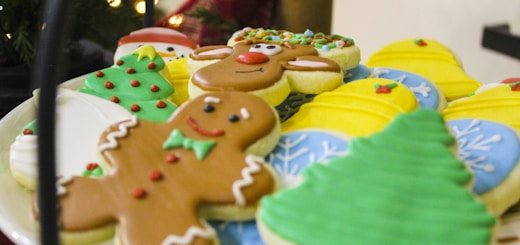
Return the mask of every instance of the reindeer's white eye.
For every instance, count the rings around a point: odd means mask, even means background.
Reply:
[[[281,46],[275,44],[271,44],[261,43],[255,45],[248,50],[251,52],[257,52],[262,53],[266,55],[271,56],[279,53],[283,50]]]

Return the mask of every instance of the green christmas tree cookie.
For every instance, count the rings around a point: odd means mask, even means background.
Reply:
[[[484,204],[476,200],[468,188],[472,177],[461,161],[455,157],[450,147],[455,144],[455,140],[446,128],[443,118],[433,110],[421,109],[408,114],[401,114],[381,132],[366,138],[354,139],[349,146],[349,155],[332,160],[327,164],[312,164],[303,173],[303,182],[294,188],[283,190],[274,195],[262,199],[257,217],[260,232],[266,244],[281,244],[280,240],[296,244],[473,244],[490,244],[496,218],[488,213]]]
[[[122,57],[118,60],[114,66],[103,69],[88,75],[84,83],[84,87],[78,91],[97,96],[117,103],[125,108],[140,119],[158,122],[166,122],[177,106],[168,99],[175,91],[169,81],[165,79],[166,75],[162,74],[168,72],[165,64],[163,60],[156,52],[153,46],[149,45],[143,45],[130,54]]]

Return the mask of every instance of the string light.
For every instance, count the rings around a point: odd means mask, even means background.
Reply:
[[[7,33],[6,36],[8,39],[11,39],[12,37],[11,33]]]
[[[183,20],[183,15],[181,14],[175,14],[168,19],[168,24],[169,22],[170,27],[177,28],[182,24]]]
[[[143,0],[138,0],[140,1],[136,1],[135,6],[135,8],[136,12],[140,14],[144,14],[146,11],[146,2]],[[154,3],[154,5],[158,3],[159,0],[155,0]]]
[[[109,5],[110,6],[114,8],[116,8],[120,6],[121,4],[121,0],[107,0],[107,2]]]

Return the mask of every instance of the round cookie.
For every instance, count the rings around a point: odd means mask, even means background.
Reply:
[[[169,98],[174,94],[175,89],[165,77],[169,72],[162,58],[158,55],[153,46],[149,45],[143,45],[130,54],[124,56],[116,62],[115,66],[103,69],[92,73],[87,76],[84,82],[84,87],[78,90],[81,92],[97,96],[111,101],[120,105],[141,119],[162,122],[166,121],[177,107]]]
[[[515,116],[520,108],[520,82],[507,84],[497,83],[487,84],[475,92],[472,96],[459,99],[450,103],[447,108],[443,111],[443,115],[447,120],[468,118],[488,120],[505,124],[510,126],[520,131],[520,117]]]
[[[446,98],[440,89],[433,83],[423,77],[413,73],[401,70],[391,68],[379,67],[374,67],[372,72],[376,78],[383,78],[393,80],[398,82],[406,86],[412,90],[417,98],[418,103],[421,108],[433,109],[439,112],[446,108],[447,104]]]
[[[216,218],[230,220],[245,220],[253,218],[258,200],[264,195],[271,193],[277,189],[277,181],[273,171],[264,162],[263,157],[273,149],[280,136],[279,123],[274,109],[257,97],[246,93],[234,92],[208,93],[186,102],[164,123],[133,119],[113,125],[101,136],[98,147],[103,158],[112,169],[109,173],[101,178],[74,177],[68,180],[59,181],[60,199],[60,226],[63,232],[80,236],[82,232],[118,223],[118,231],[116,240],[122,244],[215,244],[215,233],[201,220],[205,218]],[[84,215],[85,210],[89,210],[89,216]]]
[[[458,156],[472,171],[475,177],[474,179],[473,192],[481,198],[486,204],[491,212],[499,216],[514,204],[518,202],[520,198],[520,192],[517,187],[520,186],[520,179],[516,177],[520,174],[520,146],[519,133],[509,126],[499,123],[486,120],[474,119],[458,119],[454,120],[448,120],[447,124],[457,140]]]
[[[348,155],[331,160],[326,164],[313,164],[304,170],[302,183],[293,188],[281,190],[273,195],[262,198],[257,216],[258,227],[263,240],[268,244],[415,244],[427,241],[431,244],[491,244],[493,237],[493,229],[496,223],[496,218],[487,212],[485,204],[476,199],[468,188],[473,175],[466,169],[463,162],[456,158],[451,149],[456,142],[446,127],[443,119],[440,114],[430,109],[419,109],[409,113],[400,114],[382,131],[365,138],[361,137],[355,138],[348,144]]]
[[[74,175],[99,176],[104,172],[98,161],[97,143],[104,130],[113,123],[129,118],[131,114],[126,110],[118,105],[92,95],[77,92],[72,90],[60,88],[57,93],[56,126],[56,146],[58,150],[56,156],[57,176],[69,177]],[[37,139],[38,135],[37,122],[33,121],[25,126],[10,147],[10,169],[13,176],[19,184],[30,190],[34,190],[37,183]],[[34,92],[34,101],[38,101],[38,91]],[[104,167],[105,173],[108,168]]]
[[[441,43],[435,40],[422,38],[424,39],[404,39],[388,44],[370,56],[366,64],[369,67],[382,67],[393,68],[408,71],[423,76],[437,85],[445,96],[448,102],[469,95],[479,88],[482,84],[472,78],[464,72],[462,65],[453,52]]]
[[[407,87],[392,80],[379,78],[368,78],[347,83],[330,92],[325,92],[316,96],[311,102],[307,103],[300,107],[299,111],[286,121],[282,123],[282,131],[286,132],[308,128],[317,128],[335,130],[342,132],[352,137],[361,136],[366,136],[383,129],[398,113],[409,112],[418,108],[418,104],[414,93]]]

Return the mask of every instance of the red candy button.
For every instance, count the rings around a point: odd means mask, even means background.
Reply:
[[[269,59],[270,58],[266,55],[262,53],[256,52],[247,52],[239,55],[236,59],[237,62],[244,64],[259,64],[267,62]]]

